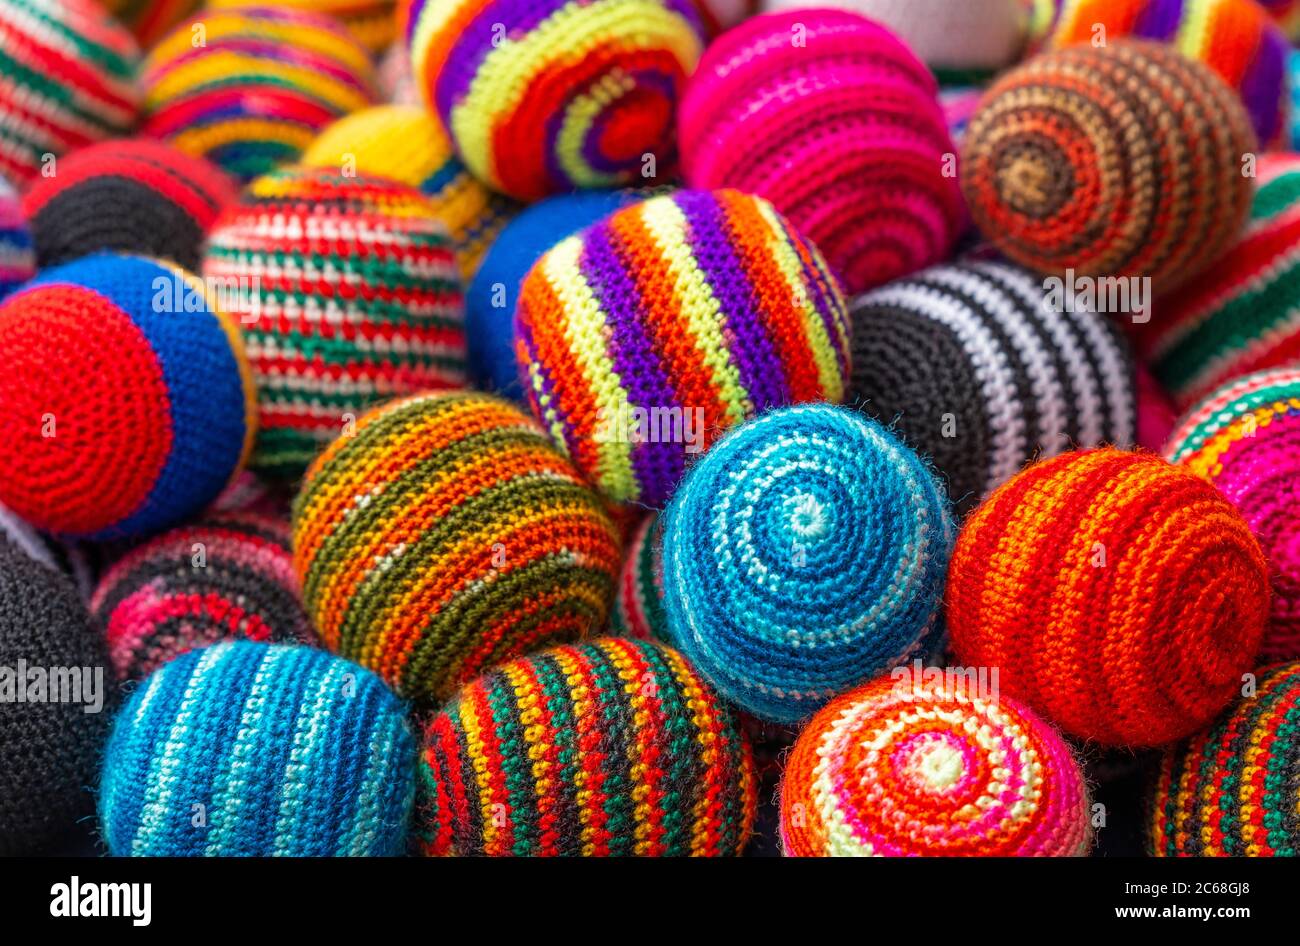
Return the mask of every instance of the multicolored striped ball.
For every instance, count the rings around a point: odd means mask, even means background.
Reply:
[[[963,515],[1032,459],[1105,443],[1131,447],[1136,437],[1137,407],[1134,363],[1121,332],[1063,283],[1054,294],[1041,279],[1021,268],[998,262],[969,262],[932,267],[858,297],[851,305],[853,374],[847,401],[894,429],[944,476],[959,515]]]
[[[29,225],[17,194],[4,178],[0,176],[0,301],[36,274],[35,250]]]
[[[1269,564],[1273,588],[1271,617],[1260,652],[1260,662],[1300,659],[1300,368],[1279,368],[1246,376],[1228,383],[1201,402],[1184,417],[1166,445],[1166,457],[1210,481],[1240,510],[1262,547]]]
[[[130,33],[107,14],[97,0],[0,0],[0,129],[0,174],[20,189],[57,167],[57,158],[89,143],[129,133],[138,118],[141,96],[135,78],[141,52]]]
[[[235,322],[223,313],[195,275],[144,257],[96,255],[44,271],[0,306],[0,464],[0,500],[35,526],[58,533],[98,540],[149,535],[195,515],[216,497],[244,465],[257,430],[253,381]]]
[[[258,386],[260,433],[252,464],[258,472],[286,480],[298,477],[323,445],[352,426],[361,412],[381,400],[418,391],[461,386],[466,378],[463,298],[453,247],[430,201],[413,188],[387,179],[345,174],[338,170],[289,167],[257,179],[212,228],[204,261],[204,276],[223,288],[239,318]]]
[[[971,680],[935,669],[933,678],[913,679],[903,673],[873,681],[830,702],[805,726],[786,761],[781,788],[781,842],[786,856],[1082,856],[1091,846],[1088,793],[1081,770],[1061,736],[1018,701],[983,692]]]
[[[538,0],[523,5],[515,0],[404,0],[398,20],[410,48],[414,72],[428,107],[442,119],[465,163],[478,178],[501,192],[529,201],[583,187],[611,187],[666,178],[675,164],[673,118],[685,80],[700,59],[704,29],[694,0]]]
[[[937,96],[935,79],[915,55],[887,29],[856,14],[833,10],[798,10],[753,18],[713,42],[687,86],[678,119],[684,178],[689,186],[703,189],[732,188],[768,199],[822,253],[848,292],[859,292],[947,258],[966,219],[955,174],[942,174],[945,158],[955,165],[955,152]]]
[[[1012,260],[1051,276],[1148,277],[1156,293],[1168,291],[1208,267],[1235,238],[1249,210],[1254,183],[1243,171],[1243,159],[1258,146],[1246,115],[1234,93],[1207,67],[1157,43],[1128,40],[1101,47],[1080,46],[1044,53],[1006,74],[991,87],[966,133],[962,149],[961,180],[972,215],[981,232]]]
[[[1295,802],[1300,766],[1300,663],[1280,664],[1258,672],[1253,691],[1243,695],[1206,730],[1165,752],[1151,797],[1148,837],[1155,857],[1291,857],[1300,856],[1300,813]]]
[[[1269,614],[1268,564],[1246,521],[1230,502],[1203,478],[1150,454],[1101,449],[1069,453],[1031,465],[991,495],[964,523],[951,561],[946,605],[952,652],[963,667],[999,668],[1001,693],[1022,701],[1073,736],[1107,745],[1152,746],[1177,740],[1208,724],[1230,699],[1255,661]]]
[[[39,265],[44,268],[102,251],[118,251],[171,259],[188,270],[200,267],[202,244],[217,215],[239,195],[234,181],[217,167],[161,142],[142,139],[104,142],[79,150],[61,161],[57,175],[37,180],[24,196],[23,209],[30,221]]]
[[[770,407],[809,401],[842,401],[849,366],[848,317],[844,300],[821,255],[764,199],[730,190],[712,192],[684,190],[638,203],[557,244],[536,263],[524,281],[516,317],[516,350],[528,401],[537,417],[580,469],[611,499],[662,507],[692,461],[726,429]]]
[[[1300,293],[1300,154],[1265,154],[1258,156],[1255,199],[1245,228],[1213,265],[1193,281],[1161,299],[1153,319],[1131,328],[1139,354],[1149,363],[1180,409],[1184,410],[1230,379],[1255,371],[1300,361],[1300,312],[1294,301]]]
[[[726,856],[740,853],[750,836],[756,811],[756,782],[750,748],[734,715],[678,653],[652,642],[606,638],[579,645],[562,646],[500,666],[464,687],[424,729],[416,835],[424,852],[433,855],[545,856]]]
[[[731,431],[690,471],[664,514],[661,568],[669,639],[727,700],[761,719],[791,724],[806,718],[833,697],[915,657],[923,657],[941,633],[938,620],[945,572],[954,535],[948,501],[932,470],[881,425],[850,409],[822,404],[773,410]]]
[[[191,651],[166,664],[139,686],[117,716],[104,758],[99,797],[100,825],[110,855],[119,856],[393,856],[404,852],[413,807],[417,745],[405,721],[405,708],[373,673],[318,649],[237,641]]]
[[[643,518],[633,533],[625,553],[610,624],[612,633],[621,637],[669,642],[667,615],[664,605],[664,588],[661,558],[663,534],[663,517],[657,513]]]
[[[540,428],[514,404],[489,396],[465,392],[419,396],[394,402],[362,417],[354,432],[333,442],[310,468],[294,508],[294,555],[307,609],[326,646],[377,671],[400,695],[425,705],[443,700],[490,666],[551,644],[573,640],[605,627],[620,563],[621,535],[600,500]]]
[[[163,664],[188,651],[226,640],[245,639],[254,641],[314,644],[316,637],[298,599],[300,594],[293,567],[288,524],[261,516],[233,514],[213,517],[170,531],[132,549],[105,572],[90,602],[91,617],[105,638],[118,679],[141,680]]]
[[[207,0],[207,8],[215,10],[249,9],[268,6],[308,13],[325,14],[342,22],[351,34],[373,53],[381,52],[394,40],[396,32],[395,9],[396,0]]]
[[[144,49],[149,49],[181,21],[192,14],[201,4],[202,0],[105,0],[105,6],[118,20],[129,28]]]
[[[297,159],[319,130],[341,116],[371,104],[375,97],[375,79],[370,55],[344,27],[332,18],[306,12],[267,8],[244,11],[207,11],[175,29],[150,52],[141,76],[145,91],[145,133],[171,142],[188,154],[205,157],[245,182]]]
[[[456,250],[461,274],[466,283],[472,278],[486,251],[519,208],[515,201],[489,190],[474,177],[455,154],[452,143],[437,120],[418,105],[380,105],[347,115],[324,129],[302,155],[302,165],[388,178],[420,190],[428,199],[438,219],[447,227]]]

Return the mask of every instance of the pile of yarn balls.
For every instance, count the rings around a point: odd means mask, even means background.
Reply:
[[[1262,0],[533,0],[0,0],[0,703],[0,854],[578,856],[1282,856],[1300,851],[1300,196],[1299,3]]]

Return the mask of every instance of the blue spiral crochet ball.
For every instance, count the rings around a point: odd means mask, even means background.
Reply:
[[[395,856],[403,852],[414,799],[415,743],[404,717],[404,706],[372,672],[317,649],[239,641],[191,651],[155,671],[134,693],[117,718],[105,755],[100,796],[100,824],[110,853],[116,856]]]
[[[937,636],[943,579],[954,536],[949,500],[929,466],[880,424],[849,409],[820,404],[774,410],[731,431],[692,467],[665,513],[662,565],[669,637],[726,698],[760,719],[796,723],[838,694],[927,651]]]

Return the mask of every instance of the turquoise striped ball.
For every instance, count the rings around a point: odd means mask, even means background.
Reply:
[[[884,426],[852,410],[821,404],[774,410],[733,430],[692,467],[665,514],[662,565],[669,638],[727,699],[761,719],[789,724],[803,719],[838,694],[900,664],[927,655],[941,636],[939,604],[954,532],[948,499],[931,469]]]
[[[116,719],[104,760],[100,798],[100,825],[110,853],[116,856],[329,856],[396,855],[404,851],[414,798],[415,744],[404,717],[404,706],[372,672],[317,649],[239,641],[192,651],[163,666],[138,687]]]

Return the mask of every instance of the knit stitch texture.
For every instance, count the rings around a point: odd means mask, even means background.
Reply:
[[[664,589],[662,565],[662,553],[663,515],[650,514],[638,525],[626,549],[611,619],[611,630],[615,635],[645,640],[669,641],[666,611],[664,605]]]

